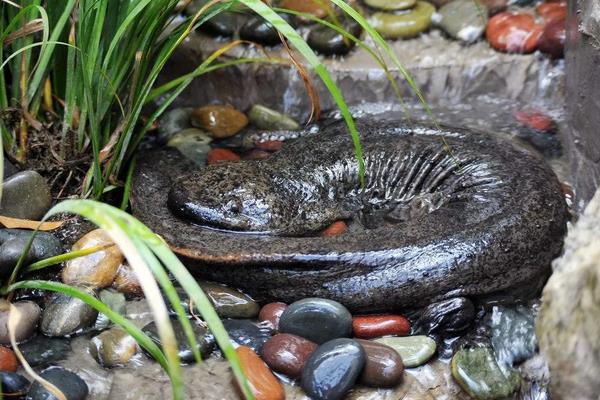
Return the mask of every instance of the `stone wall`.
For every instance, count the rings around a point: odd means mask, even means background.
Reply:
[[[568,150],[574,182],[577,191],[578,203],[579,208],[589,201],[600,184],[600,0],[571,0],[569,4],[569,13],[567,31],[566,79],[567,89],[567,105],[570,130],[564,138],[564,143]]]

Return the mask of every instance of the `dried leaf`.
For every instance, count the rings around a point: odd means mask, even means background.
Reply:
[[[0,224],[6,228],[10,228],[25,229],[33,230],[37,229],[41,231],[49,231],[54,230],[62,226],[65,221],[52,221],[40,223],[40,221],[36,221],[9,217],[4,216],[0,216]]]

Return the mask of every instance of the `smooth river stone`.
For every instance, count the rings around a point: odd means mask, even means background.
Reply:
[[[404,369],[404,365],[399,353],[392,348],[386,345],[372,341],[367,340],[357,339],[356,341],[361,345],[365,352],[366,358],[366,362],[360,377],[360,383],[369,386],[386,388],[396,386],[402,379]]]
[[[23,171],[15,174],[6,179],[2,185],[2,198],[0,202],[0,215],[16,218],[33,220],[37,220],[41,219],[51,206],[52,198],[49,186],[43,177],[38,173],[34,171]]]
[[[71,251],[77,251],[98,246],[110,246],[102,250],[80,257],[67,261],[61,273],[62,281],[67,284],[74,285],[85,286],[89,288],[98,289],[110,286],[113,282],[117,274],[118,269],[124,260],[124,256],[120,249],[112,240],[106,231],[102,229],[97,229],[88,233],[79,239],[72,247]]]
[[[10,348],[6,347],[0,346],[0,371],[5,372],[16,372],[18,364],[16,357],[14,353]]]
[[[301,128],[300,124],[290,117],[286,115],[261,105],[255,104],[252,107],[248,113],[248,117],[251,123],[257,128],[267,130],[298,130]]]
[[[279,323],[281,316],[288,306],[284,303],[280,302],[276,302],[272,303],[269,303],[263,306],[260,311],[258,318],[261,323],[265,324],[275,331],[279,331]]]
[[[0,278],[8,278],[13,271],[30,239],[33,231],[16,229],[0,229]],[[40,260],[58,255],[63,252],[62,246],[58,238],[51,233],[45,232],[38,232],[35,237],[28,253],[24,261],[25,266]]]
[[[317,346],[315,343],[296,335],[288,334],[278,334],[269,339],[264,345],[261,354],[263,359],[272,370],[286,375],[292,378],[298,378],[301,374],[306,362],[312,353],[316,350]]]
[[[419,318],[414,325],[414,331],[417,333],[432,334],[430,333],[451,334],[462,331],[469,327],[475,317],[475,308],[473,304],[469,299],[462,297],[456,298],[433,303],[426,307],[421,313]]]
[[[401,11],[394,13],[390,13],[378,12],[373,14],[369,20],[372,26],[386,39],[404,39],[413,38],[430,28],[432,15],[435,11],[435,7],[430,3],[423,1],[417,1],[415,7],[407,11]]]
[[[282,400],[286,397],[283,387],[267,366],[253,350],[245,346],[240,346],[235,350],[240,360],[241,367],[246,377],[251,390],[254,396],[255,400]]]
[[[171,139],[168,141],[167,146],[176,148],[180,153],[188,159],[194,162],[198,167],[205,167],[208,154],[211,149],[210,143],[212,142],[212,138],[205,131],[195,128],[188,128],[173,135]]]
[[[409,334],[411,330],[410,322],[405,318],[399,315],[393,315],[373,315],[357,316],[353,317],[352,323],[354,335],[356,338],[369,339],[390,335],[399,336],[404,336]]]
[[[492,47],[499,51],[511,53],[522,53],[524,54],[533,52],[537,47],[543,28],[541,25],[537,24],[533,16],[527,13],[503,12],[496,15],[489,20],[486,30],[486,37]]]
[[[62,338],[51,338],[41,335],[39,335],[18,346],[27,362],[33,367],[44,366],[55,363],[64,359],[70,354],[71,350],[70,340]]]
[[[55,293],[50,298],[45,307],[40,326],[40,330],[44,335],[55,337],[70,335],[90,326],[96,321],[99,312],[83,301],[60,293]]]
[[[202,289],[210,300],[218,315],[223,318],[254,318],[259,314],[260,306],[250,297],[238,290],[214,283],[206,282],[199,282]]]
[[[344,37],[343,35],[327,26],[320,25],[313,28],[310,32],[307,38],[307,42],[311,48],[324,55],[342,55],[346,54],[355,46],[355,42]],[[362,29],[358,23],[353,21],[344,23],[344,29],[355,37],[359,37],[362,31]]]
[[[210,105],[195,109],[190,116],[190,123],[194,126],[209,131],[214,138],[221,139],[233,136],[248,124],[248,119],[245,114],[232,107],[223,105]]]
[[[17,308],[21,315],[21,317],[15,331],[15,337],[17,342],[21,342],[30,338],[33,334],[40,318],[41,310],[37,304],[31,301],[20,301],[12,304]],[[10,344],[8,326],[9,310],[4,310],[0,312],[0,344]]]
[[[544,26],[544,29],[538,44],[538,49],[542,52],[550,55],[555,58],[559,58],[563,57],[566,38],[566,17],[561,19],[556,19],[549,22]]]
[[[380,10],[385,11],[390,11],[403,10],[411,8],[416,4],[416,0],[364,0],[365,4],[370,7]]]
[[[499,365],[494,357],[492,349],[488,347],[476,347],[478,348],[465,349],[459,350],[453,357],[451,363],[452,376],[465,392],[466,392],[473,398],[477,400],[493,400],[506,398],[519,389],[521,381],[520,376],[517,371]]]
[[[25,393],[30,386],[30,382],[24,377],[16,373],[8,372],[0,372],[0,384],[2,389],[2,393],[6,396],[10,398],[21,398],[19,397],[13,397],[10,395],[16,395]]]
[[[200,31],[207,33],[211,35],[228,37],[233,35],[241,23],[241,16],[234,12],[224,11],[214,16],[197,28]]]
[[[126,313],[126,299],[124,294],[119,292],[114,289],[110,288],[111,289],[105,289],[100,291],[98,295],[99,299],[103,303],[116,313],[123,315]],[[104,313],[99,313],[95,323],[94,328],[98,330],[102,330],[107,328],[113,323]]]
[[[89,347],[89,351],[93,358],[102,366],[106,368],[110,368],[119,366],[123,366],[129,362],[133,356],[137,354],[138,350],[138,346],[136,340],[124,330],[120,328],[113,328],[103,332],[91,339]]]
[[[64,395],[67,400],[84,400],[88,395],[89,389],[85,381],[76,374],[63,368],[57,367],[51,367],[40,374],[41,377],[56,386]],[[27,393],[27,400],[53,400],[57,398],[40,383],[35,381]]]
[[[182,363],[189,364],[196,362],[192,347],[188,341],[187,337],[180,322],[177,318],[173,317],[172,316],[171,321],[178,347],[178,354]],[[207,329],[197,323],[193,320],[189,320],[191,325],[197,342],[197,347],[203,359],[207,357],[212,351],[214,347],[214,338]],[[149,336],[152,341],[162,348],[162,345],[159,333],[155,322],[151,322],[142,328],[142,331]]]
[[[522,306],[513,308],[499,307],[493,307],[491,314],[487,323],[491,331],[491,343],[498,360],[509,366],[520,363],[532,357],[535,353],[537,346],[537,342],[535,334],[535,316],[532,310]]]
[[[132,267],[126,262],[119,267],[117,274],[113,283],[113,287],[120,292],[126,295],[133,296],[141,296],[143,293],[140,283]]]
[[[228,149],[222,148],[214,148],[208,153],[207,158],[207,164],[210,165],[214,164],[218,162],[225,162],[238,161],[242,159],[239,155]]]
[[[273,25],[260,16],[253,16],[248,19],[240,29],[239,34],[241,39],[254,42],[268,46],[274,46],[282,43],[277,30],[273,28]],[[293,17],[289,14],[282,13],[278,14],[293,27],[294,25]]]
[[[315,400],[339,400],[353,387],[365,364],[366,358],[364,348],[354,340],[342,338],[329,341],[321,345],[315,350],[306,363],[302,373],[301,386],[308,396]]]
[[[410,368],[416,367],[424,364],[436,353],[436,342],[432,339],[426,336],[409,336],[405,337],[388,337],[376,339],[374,341],[391,347],[399,353],[405,367]]]
[[[289,9],[294,11],[311,14],[319,18],[323,18],[327,16],[327,9],[323,6],[329,3],[327,2],[323,2],[320,0],[283,0],[281,3],[281,8]]]
[[[158,139],[161,144],[167,143],[174,134],[186,129],[191,128],[190,120],[190,116],[194,109],[191,107],[185,107],[183,108],[176,108],[165,112],[160,118],[158,122]]]
[[[279,330],[283,333],[291,333],[303,337],[316,343],[321,344],[336,338],[350,337],[352,330],[352,317],[349,311],[341,304],[335,301],[319,298],[307,298],[293,303],[283,312],[280,319]]]
[[[454,0],[441,8],[433,17],[433,21],[450,36],[455,39],[468,43],[472,43],[478,40],[482,35],[485,30],[488,19],[487,10],[484,5],[477,0]]]
[[[248,347],[260,354],[265,343],[271,336],[271,330],[266,327],[259,327],[250,320],[238,319],[225,319],[223,324],[231,340],[239,345]]]

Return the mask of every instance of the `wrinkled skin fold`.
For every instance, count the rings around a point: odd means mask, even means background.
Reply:
[[[438,300],[457,296],[484,297],[517,290],[533,295],[539,282],[548,272],[550,261],[560,252],[566,227],[567,211],[557,178],[542,159],[495,135],[454,128],[435,129],[424,125],[406,125],[390,122],[359,121],[358,125],[366,161],[365,187],[360,187],[352,143],[344,125],[339,122],[325,128],[321,134],[296,140],[266,160],[216,165],[198,171],[174,152],[163,150],[149,153],[138,165],[132,195],[133,213],[165,239],[197,275],[238,287],[263,300],[292,301],[315,296],[338,300],[354,311],[380,311],[423,306]],[[351,219],[361,227],[338,237],[320,237],[313,234],[339,219]]]

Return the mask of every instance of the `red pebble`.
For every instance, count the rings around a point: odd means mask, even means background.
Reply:
[[[284,142],[275,140],[274,141],[270,141],[260,142],[255,144],[255,147],[261,150],[269,151],[274,152],[280,150],[283,146]]]
[[[247,379],[250,388],[254,396],[255,400],[285,400],[285,393],[283,387],[279,381],[260,357],[251,349],[245,346],[240,346],[235,350],[239,358],[242,370]],[[239,390],[239,383],[234,378],[234,382]]]
[[[567,11],[566,3],[562,2],[557,3],[545,3],[539,4],[536,8],[536,12],[541,16],[545,23],[548,23],[557,19],[566,19]]]
[[[559,58],[563,57],[566,38],[566,18],[562,18],[554,19],[546,24],[542,35],[539,40],[538,47],[541,52],[548,54],[555,58]]]
[[[260,322],[264,322],[268,324],[271,328],[277,331],[279,325],[279,321],[282,314],[288,306],[284,303],[280,302],[276,302],[272,303],[269,303],[263,306],[260,311],[258,318]]]
[[[238,161],[242,158],[237,154],[230,150],[221,148],[215,148],[208,152],[207,158],[207,162],[209,166],[217,162],[226,161]]]
[[[486,30],[486,36],[491,46],[499,51],[513,53],[519,53],[523,54],[530,53],[536,50],[540,36],[542,36],[543,26],[536,23],[533,16],[527,13],[503,12],[492,17],[489,21]]]
[[[262,356],[267,365],[277,372],[282,373],[290,377],[295,378],[300,376],[306,362],[311,355],[317,348],[317,344],[296,335],[283,333],[273,336],[265,343],[262,352]]]
[[[532,110],[528,111],[515,111],[514,115],[518,122],[527,127],[539,131],[548,131],[554,127],[554,123],[553,119],[540,111],[536,110]]]
[[[6,347],[0,347],[0,371],[5,372],[16,372],[17,368],[17,360],[15,355],[13,351]]]
[[[347,224],[343,221],[336,221],[323,231],[321,232],[321,236],[325,237],[329,237],[336,236],[343,234],[347,229]]]
[[[267,158],[272,153],[262,150],[256,149],[252,149],[244,154],[242,158],[244,160],[259,160]]]
[[[390,335],[401,336],[405,336],[409,334],[411,329],[410,322],[405,318],[399,315],[367,315],[365,316],[357,316],[353,317],[352,324],[355,337],[365,339],[370,339]]]

